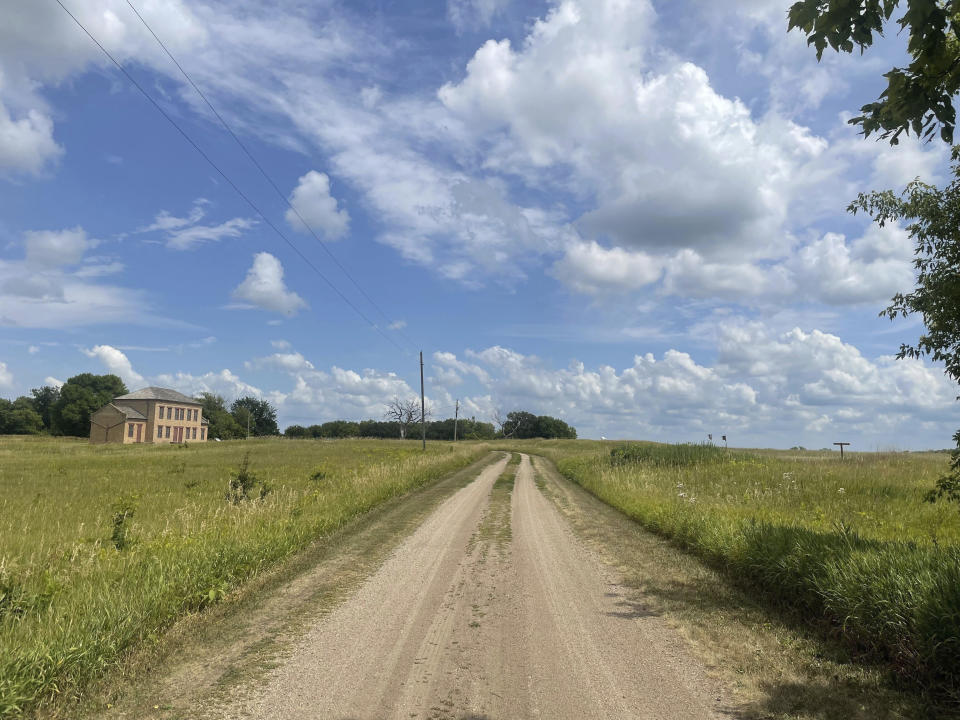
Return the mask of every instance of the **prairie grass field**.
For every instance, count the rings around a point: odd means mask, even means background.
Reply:
[[[960,507],[950,503],[924,503],[924,496],[949,465],[947,453],[848,453],[842,463],[838,453],[802,451],[745,451],[646,443],[518,441],[503,445],[551,458],[562,474],[641,524],[725,572],[733,581],[841,640],[853,654],[889,663],[898,678],[941,703],[960,705]]]
[[[175,619],[215,603],[240,582],[389,499],[436,480],[476,460],[489,449],[484,444],[431,443],[424,454],[417,443],[379,440],[299,441],[268,439],[174,446],[90,446],[86,441],[57,438],[0,437],[0,717],[24,716],[49,699],[81,693],[87,683],[121,661],[125,649],[154,641]],[[248,452],[250,473],[259,481],[242,490],[230,483]]]

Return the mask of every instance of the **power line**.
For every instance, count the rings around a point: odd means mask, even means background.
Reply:
[[[348,270],[336,257],[327,244],[304,218],[299,211],[282,191],[256,158],[221,115],[144,18],[130,0],[126,0],[128,5],[191,86],[276,193],[281,198],[320,245],[334,263],[346,276],[354,286],[387,323],[389,327],[394,321],[389,318],[379,305],[363,288]],[[413,348],[414,345],[402,330],[397,331]]]
[[[388,335],[345,295],[309,260],[259,208],[207,154],[190,136],[153,98],[127,70],[87,29],[66,7],[61,0],[56,0],[57,4],[96,45],[154,107],[181,135],[201,156],[296,254],[355,312],[377,332],[402,352],[404,348]]]

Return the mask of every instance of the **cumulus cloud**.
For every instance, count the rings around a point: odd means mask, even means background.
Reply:
[[[134,370],[130,361],[123,351],[109,345],[98,345],[88,349],[83,349],[82,352],[89,357],[99,360],[109,372],[119,376],[129,388],[134,389],[147,385],[144,377]]]
[[[14,175],[20,173],[38,175],[63,154],[63,148],[54,140],[52,119],[37,109],[30,109],[17,118],[12,117],[8,109],[0,101],[0,174]]]
[[[298,295],[287,288],[284,282],[284,272],[281,262],[274,256],[265,252],[255,254],[253,264],[242,283],[233,292],[233,298],[250,305],[289,316],[295,315],[299,310],[307,307],[307,303]]]
[[[293,208],[287,211],[286,218],[291,227],[302,232],[307,232],[311,229],[322,232],[325,238],[333,240],[343,237],[347,232],[349,225],[349,215],[345,209],[338,209],[338,202],[331,194],[329,177],[324,173],[311,171],[300,177],[290,199]],[[306,222],[306,227],[301,219]]]
[[[13,386],[13,375],[4,362],[0,362],[0,388],[8,389]]]
[[[789,133],[769,132],[741,102],[715,92],[704,69],[685,61],[655,71],[645,49],[651,47],[653,10],[648,2],[624,3],[609,0],[587,3],[570,0],[554,6],[546,16],[535,23],[521,48],[514,49],[509,40],[488,41],[474,54],[460,83],[449,83],[438,92],[443,103],[473,131],[491,139],[487,164],[528,175],[538,168],[567,168],[575,182],[594,193],[598,205],[581,216],[577,226],[590,238],[610,237],[621,246],[650,248],[693,247],[710,252],[717,246],[761,249],[783,221],[797,164],[822,152],[827,144],[794,125]]]
[[[579,242],[568,247],[563,258],[552,266],[552,274],[571,288],[579,292],[593,294],[620,291],[633,291],[656,282],[662,274],[664,261],[641,251],[632,251],[617,247],[605,248],[595,241],[587,243]]]

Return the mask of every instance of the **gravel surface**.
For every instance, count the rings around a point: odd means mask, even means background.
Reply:
[[[572,535],[561,515],[536,487],[529,459],[524,456],[512,490],[493,487],[507,459],[482,470],[477,479],[441,505],[351,597],[312,626],[256,692],[218,710],[221,717],[290,719],[447,718],[478,720],[485,718],[720,718],[717,684],[687,652],[679,636],[620,589],[610,571]]]

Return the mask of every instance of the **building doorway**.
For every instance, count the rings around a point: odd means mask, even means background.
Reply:
[[[136,436],[135,443],[142,443],[142,435],[143,425],[138,423],[136,426]]]

